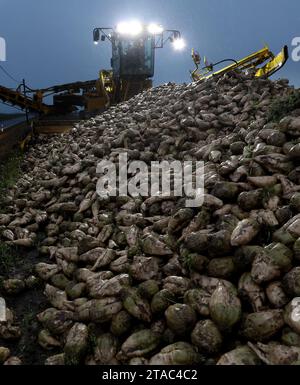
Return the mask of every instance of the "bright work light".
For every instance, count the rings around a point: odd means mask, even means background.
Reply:
[[[152,24],[149,24],[147,28],[149,33],[154,35],[157,34],[157,35],[162,33],[163,31],[163,27],[160,25],[154,23],[150,23]]]
[[[137,21],[132,21],[130,22],[122,22],[117,25],[116,31],[120,34],[125,34],[133,36],[136,36],[143,32],[143,27],[141,23]]]
[[[180,50],[184,49],[186,45],[185,41],[181,38],[176,38],[178,39],[174,39],[173,44],[174,49],[176,50]]]

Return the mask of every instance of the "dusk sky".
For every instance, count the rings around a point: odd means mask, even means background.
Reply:
[[[185,51],[174,51],[169,43],[163,50],[157,50],[154,85],[170,81],[179,83],[190,81],[189,70],[194,69],[190,54],[192,46],[202,54],[207,56],[213,62],[226,58],[238,59],[261,48],[267,43],[275,54],[286,44],[292,50],[291,42],[294,37],[300,36],[300,0],[147,0],[23,0],[0,0],[0,37],[5,38],[7,46],[7,61],[0,64],[17,79],[25,78],[28,84],[34,88],[41,88],[52,85],[82,80],[96,79],[100,69],[110,68],[111,49],[108,41],[95,46],[92,40],[92,31],[94,27],[106,27],[114,26],[121,21],[131,19],[138,19],[145,23],[154,22],[160,23],[166,28],[180,30],[187,44]],[[286,66],[275,76],[288,78],[295,86],[300,87],[300,62],[294,62],[290,59]],[[0,84],[9,87],[17,86],[0,70]],[[0,111],[9,110],[0,103]]]

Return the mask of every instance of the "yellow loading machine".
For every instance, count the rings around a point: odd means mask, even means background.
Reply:
[[[176,30],[165,30],[158,25],[151,29],[145,25],[141,25],[139,33],[133,34],[130,28],[121,31],[117,28],[95,28],[93,32],[94,43],[107,40],[112,44],[111,70],[100,70],[98,79],[88,81],[68,83],[54,86],[43,89],[31,89],[23,83],[15,90],[0,86],[0,98],[3,102],[31,112],[35,112],[41,115],[51,116],[69,114],[79,108],[88,113],[100,112],[112,105],[129,99],[139,93],[152,87],[152,79],[154,75],[155,50],[164,47],[167,41],[175,42],[181,40],[181,33]],[[44,99],[53,95],[53,105],[45,103]]]
[[[125,101],[142,92],[152,87],[152,79],[154,75],[155,54],[155,50],[163,48],[167,41],[175,42],[181,40],[181,35],[179,31],[175,30],[165,30],[160,26],[133,25],[128,25],[118,26],[115,28],[95,28],[93,32],[94,44],[108,40],[112,45],[111,71],[104,70],[100,71],[100,77],[101,89],[104,93],[105,97],[109,104],[116,104],[120,102]]]

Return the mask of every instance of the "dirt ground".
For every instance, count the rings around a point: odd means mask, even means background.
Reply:
[[[13,149],[18,147],[20,143],[25,138],[30,131],[30,128],[28,128],[26,123],[22,123],[24,124],[20,124],[6,128],[3,132],[0,129],[0,161],[6,159]]]

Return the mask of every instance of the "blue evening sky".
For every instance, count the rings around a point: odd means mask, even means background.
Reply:
[[[212,61],[216,61],[226,58],[240,58],[263,47],[266,42],[276,54],[286,43],[292,50],[291,43],[293,38],[300,35],[300,0],[294,0],[0,0],[0,37],[5,38],[7,46],[7,61],[0,63],[17,79],[25,78],[29,85],[36,88],[80,80],[96,79],[99,69],[110,67],[110,45],[106,43],[95,46],[92,41],[92,27],[115,26],[118,22],[129,19],[138,19],[146,23],[157,22],[170,29],[180,29],[187,43],[186,49],[180,52],[174,51],[169,44],[162,50],[157,50],[155,77],[155,85],[170,81],[177,82],[189,81],[189,70],[194,68],[189,52],[193,46]],[[290,61],[275,77],[288,77],[293,85],[300,86],[300,62]],[[0,71],[0,84],[11,87],[16,85]],[[2,112],[4,107],[0,105]]]

